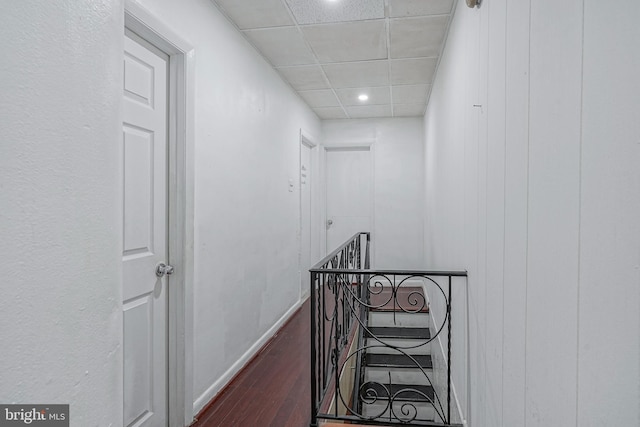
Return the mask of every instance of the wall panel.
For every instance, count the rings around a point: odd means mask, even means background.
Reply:
[[[588,0],[585,4],[584,39],[584,73],[581,172],[582,177],[581,194],[579,326],[578,345],[578,395],[577,424],[584,427],[607,425],[640,425],[640,282],[640,120],[640,82],[637,77],[640,72],[640,12],[635,4],[624,2],[607,3]]]
[[[425,225],[425,257],[434,268],[466,268],[469,272],[469,383],[453,368],[458,387],[467,387],[468,404],[463,406],[469,426],[529,426],[636,425],[640,416],[639,313],[640,236],[638,223],[640,198],[638,124],[639,106],[638,13],[633,5],[576,0],[564,2],[485,2],[480,9],[469,9],[459,1],[425,117]],[[473,104],[483,105],[479,114],[473,115]]]

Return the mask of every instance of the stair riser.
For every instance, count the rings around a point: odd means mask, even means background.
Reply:
[[[430,321],[430,317],[428,313],[419,313],[389,312],[374,311],[369,313],[369,325],[374,326],[383,326],[390,327],[395,326],[428,328]]]
[[[386,347],[382,347],[385,343],[386,345],[400,347],[399,349],[408,354],[415,355],[426,355],[430,354],[431,343],[421,345],[414,348],[406,348],[408,347],[412,347],[424,341],[422,340],[409,340],[385,338],[378,340],[369,338],[366,342],[366,345],[379,346],[368,349],[368,353],[383,354],[398,354],[400,351]]]
[[[386,418],[388,421],[390,411],[387,407],[387,401],[381,401],[370,405],[363,404],[363,416],[370,417],[377,416],[382,413],[381,417],[382,419]],[[428,403],[412,403],[415,407],[417,411],[416,419],[423,421],[434,421],[435,417],[435,411],[432,405]],[[395,402],[393,405],[394,412],[398,418],[403,416],[402,409],[402,405],[407,402]],[[411,414],[413,414],[413,410],[411,409]]]
[[[426,385],[430,385],[429,380],[433,381],[433,371],[426,368],[424,374],[420,369],[406,368],[394,368],[368,367],[365,370],[365,382],[376,382],[385,385],[389,383],[389,373],[391,376],[391,384],[400,384],[413,385],[417,384]]]

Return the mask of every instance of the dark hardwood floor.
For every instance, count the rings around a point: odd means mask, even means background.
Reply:
[[[199,417],[193,427],[212,427],[216,426],[233,427],[299,427],[308,426],[310,419],[310,327],[309,322],[310,310],[308,299],[269,343],[234,379],[216,398],[213,402]]]

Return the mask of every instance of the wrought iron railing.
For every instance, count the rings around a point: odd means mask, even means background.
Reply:
[[[446,426],[460,426],[458,417],[452,415],[452,280],[466,277],[465,271],[405,271],[395,270],[379,271],[370,269],[370,233],[362,232],[355,235],[311,269],[311,426],[316,427],[320,420],[342,420],[352,424]]]

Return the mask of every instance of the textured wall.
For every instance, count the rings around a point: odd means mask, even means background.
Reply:
[[[121,109],[120,102],[123,13],[121,1],[81,0],[70,2],[5,1],[0,4],[0,54],[3,59],[0,66],[0,268],[2,272],[0,308],[2,326],[0,330],[0,401],[6,403],[71,403],[71,426],[118,425],[122,423],[121,289],[121,238],[120,161]]]
[[[247,352],[299,300],[299,194],[298,190],[300,127],[318,139],[320,130],[318,118],[242,36],[208,0],[171,1],[144,0],[138,2],[195,48],[195,167],[194,376],[194,396],[196,412],[213,397],[240,367],[236,362],[247,357]],[[294,191],[289,192],[289,179],[295,183]]]

